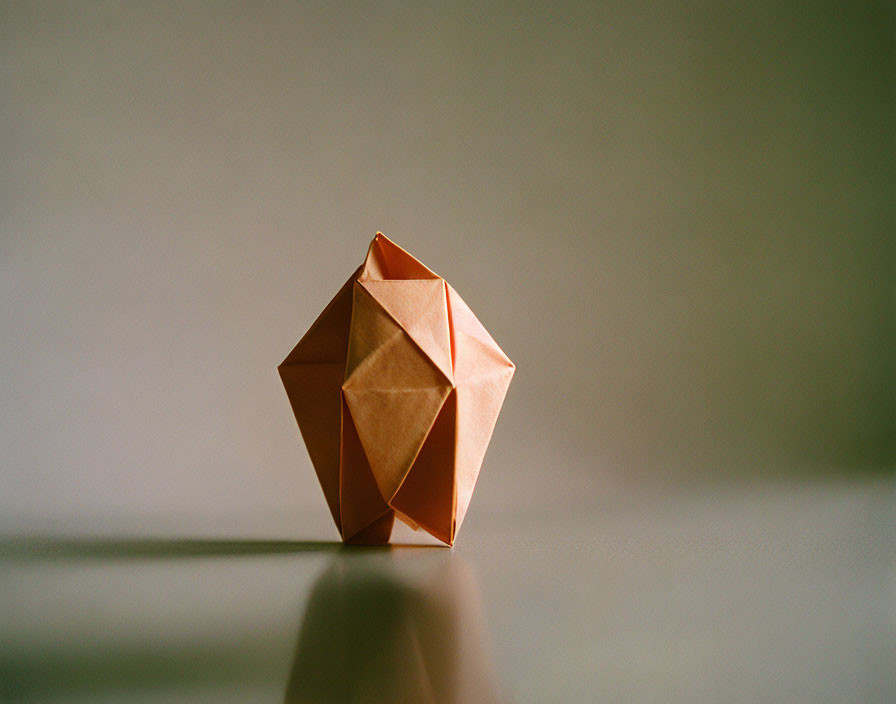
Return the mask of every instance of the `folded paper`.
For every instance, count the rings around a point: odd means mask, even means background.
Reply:
[[[451,285],[379,232],[369,247],[365,263],[350,277],[278,369],[333,518],[345,543],[387,544],[396,517],[416,529],[421,528],[451,546],[466,513],[489,440],[515,368]]]

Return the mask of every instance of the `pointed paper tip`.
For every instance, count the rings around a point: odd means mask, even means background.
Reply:
[[[371,246],[382,246],[383,244],[387,244],[392,245],[396,247],[398,246],[388,237],[383,233],[381,231],[377,231],[371,243]]]
[[[382,233],[378,231],[371,242],[369,247],[360,278],[364,279],[385,280],[418,279],[436,279],[441,278],[413,256]]]

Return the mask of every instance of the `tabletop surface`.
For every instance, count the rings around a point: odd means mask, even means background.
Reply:
[[[702,487],[603,499],[587,509],[484,517],[460,534],[454,550],[418,545],[376,549],[344,548],[326,535],[239,538],[187,535],[15,535],[4,538],[0,568],[0,699],[11,701],[70,702],[288,702],[297,701],[548,702],[894,702],[896,583],[892,483],[879,478],[850,482],[810,481],[742,486]]]

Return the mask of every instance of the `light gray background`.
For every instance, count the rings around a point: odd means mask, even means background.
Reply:
[[[7,530],[31,521],[181,527],[188,517],[215,531],[264,531],[272,515],[292,532],[291,517],[330,521],[275,368],[364,255],[370,237],[380,229],[454,284],[518,366],[468,518],[597,506],[598,498],[657,484],[885,470],[893,459],[893,13],[891,4],[693,3],[2,3],[0,211],[0,521]]]
[[[892,3],[693,2],[543,3],[388,3],[282,2],[10,3],[0,2],[0,614],[0,700],[30,702],[290,702],[293,689],[371,685],[371,668],[455,683],[463,658],[474,660],[469,700],[520,702],[894,702],[896,551],[892,471],[894,440],[894,25]],[[275,368],[363,256],[379,228],[453,283],[519,367],[456,548],[341,549]],[[422,670],[407,633],[427,633],[440,646]]]

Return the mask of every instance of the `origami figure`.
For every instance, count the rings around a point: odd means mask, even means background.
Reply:
[[[466,513],[490,437],[515,368],[461,298],[449,284],[379,232],[370,246],[364,264],[351,276],[278,369],[332,515],[345,543],[387,544],[395,516],[414,528],[421,528],[451,546]]]

